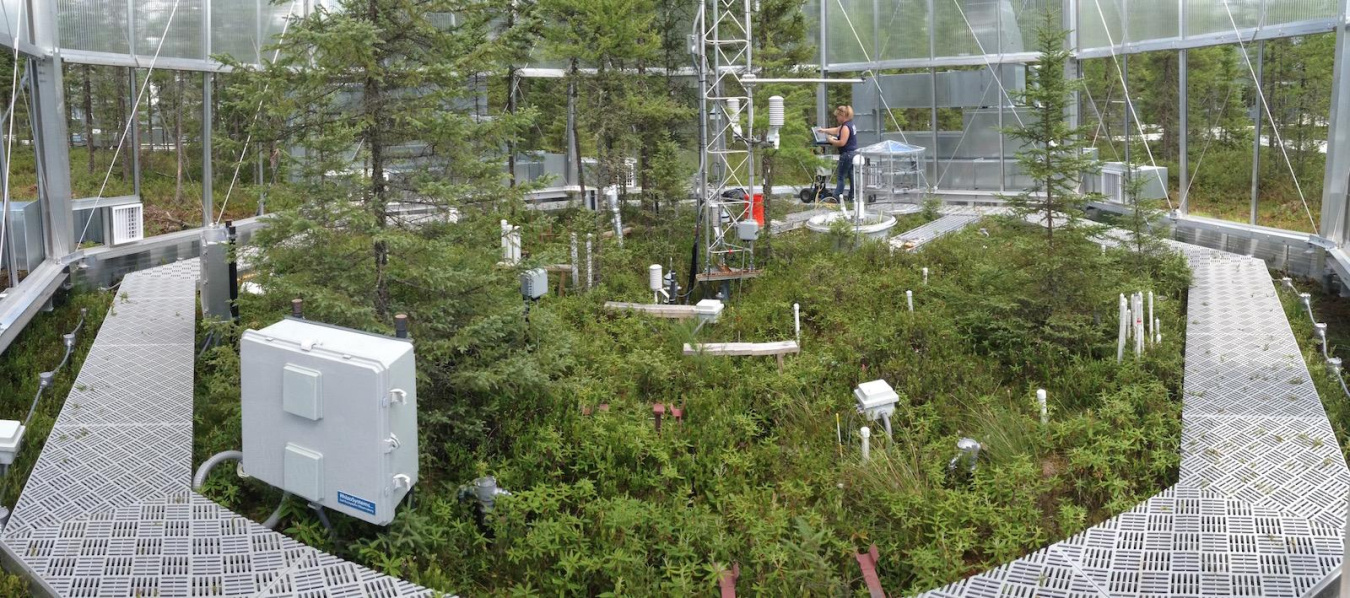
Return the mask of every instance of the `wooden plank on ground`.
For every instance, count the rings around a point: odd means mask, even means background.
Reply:
[[[788,341],[761,343],[716,343],[684,344],[684,355],[743,356],[769,356],[800,353],[800,348],[796,340]]]
[[[631,311],[644,313],[656,317],[672,319],[690,319],[696,316],[696,307],[692,305],[676,305],[632,303],[608,301],[604,304],[606,309],[620,311]]]

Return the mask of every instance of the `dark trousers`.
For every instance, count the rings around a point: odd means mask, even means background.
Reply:
[[[834,194],[837,199],[842,197],[845,185],[845,178],[847,178],[849,186],[850,197],[856,198],[856,183],[854,175],[854,159],[857,152],[846,152],[840,154],[838,162],[837,177],[837,182]]]

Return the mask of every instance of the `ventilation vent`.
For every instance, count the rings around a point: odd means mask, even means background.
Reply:
[[[112,207],[111,209],[112,245],[119,245],[144,239],[143,218],[143,204],[137,203]]]

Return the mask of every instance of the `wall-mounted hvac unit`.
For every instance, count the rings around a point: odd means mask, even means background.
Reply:
[[[1124,163],[1116,162],[1103,163],[1100,174],[1085,177],[1084,191],[1101,193],[1107,202],[1125,205],[1134,203],[1127,193],[1126,182],[1126,167]],[[1133,173],[1142,183],[1138,199],[1151,200],[1167,197],[1159,180],[1166,180],[1168,175],[1166,167],[1136,166]]]
[[[111,217],[112,245],[119,245],[144,239],[143,214],[143,203],[136,203],[116,206],[110,208]]]

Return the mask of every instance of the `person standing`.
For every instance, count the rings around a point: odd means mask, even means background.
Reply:
[[[836,108],[833,113],[839,125],[831,128],[818,128],[817,131],[833,136],[828,142],[839,149],[839,154],[837,174],[837,181],[834,196],[842,200],[846,176],[849,184],[849,198],[856,197],[856,183],[854,175],[854,160],[858,146],[856,130],[853,120],[854,116],[853,108],[847,105],[841,105]]]

